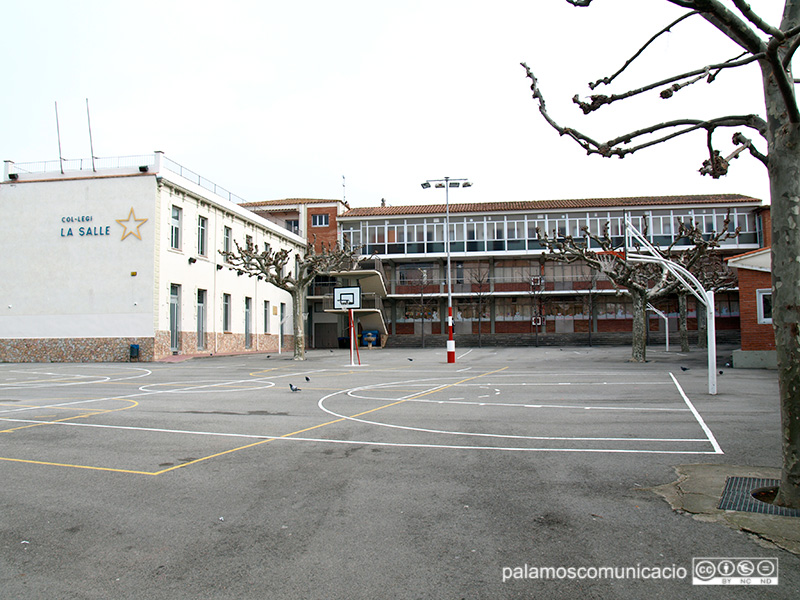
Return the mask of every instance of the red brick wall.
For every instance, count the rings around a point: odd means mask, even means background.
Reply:
[[[307,212],[307,217],[306,230],[308,234],[307,239],[311,242],[317,237],[314,245],[316,252],[321,252],[323,242],[326,248],[335,246],[337,239],[337,207],[315,207],[309,206]],[[328,224],[326,227],[312,226],[312,215],[317,215],[320,214],[328,214]]]
[[[763,233],[764,237],[763,244],[766,248],[771,246],[771,213],[769,208],[766,208],[760,211],[760,215],[762,220]]]
[[[739,287],[740,321],[742,350],[749,351],[775,350],[775,341],[773,328],[771,324],[758,324],[757,319],[756,289],[771,289],[771,274],[764,272],[738,268]]]

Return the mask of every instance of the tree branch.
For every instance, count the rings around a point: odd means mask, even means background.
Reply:
[[[667,99],[680,89],[707,77],[709,83],[713,82],[717,74],[724,69],[740,67],[764,58],[763,54],[755,56],[749,56],[745,59],[728,61],[711,65],[678,75],[673,76],[621,94],[615,94],[610,96],[600,95],[594,95],[590,97],[591,103],[580,102],[578,94],[573,97],[573,102],[579,105],[585,114],[595,111],[602,106],[646,92],[675,82],[693,77],[696,79],[680,84],[675,84],[661,92],[661,97]],[[713,75],[709,72],[716,71]]]
[[[792,82],[787,71],[784,67],[778,53],[782,40],[777,38],[772,38],[768,44],[766,53],[768,62],[772,68],[772,72],[774,79],[785,105],[787,117],[792,124],[800,123],[800,110],[797,105]]]
[[[741,11],[744,17],[759,29],[770,36],[775,37],[783,38],[783,33],[778,29],[768,24],[753,11],[748,3],[743,0],[733,0],[733,4]]]
[[[653,36],[630,58],[626,62],[616,73],[609,77],[605,77],[593,83],[589,83],[589,87],[593,90],[601,84],[608,85],[642,54],[646,48],[660,36],[665,33],[670,32],[670,29],[682,21],[694,15],[698,14],[698,11],[693,11],[686,14],[677,19]]]

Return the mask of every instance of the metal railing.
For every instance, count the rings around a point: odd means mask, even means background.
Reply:
[[[198,185],[204,189],[213,193],[218,196],[229,200],[239,205],[247,201],[222,187],[168,158],[163,156],[161,163],[164,168]]]
[[[102,157],[53,160],[22,163],[11,162],[9,166],[9,173],[28,174],[59,172],[69,172],[93,170],[104,170],[145,166],[151,166],[155,164],[155,157],[152,153],[148,155],[140,155],[116,157]]]
[[[7,162],[9,174],[27,175],[64,172],[106,171],[116,169],[127,169],[145,166],[150,167],[159,167],[168,170],[212,193],[237,204],[245,203],[244,199],[163,155],[159,162],[155,154],[114,157],[94,157],[75,159],[66,159],[21,163]]]

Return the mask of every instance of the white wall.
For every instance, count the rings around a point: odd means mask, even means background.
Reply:
[[[247,234],[252,236],[254,242],[261,250],[267,242],[274,248],[299,248],[304,244],[304,240],[238,206],[176,177],[161,180],[157,202],[160,226],[156,255],[159,267],[156,279],[157,309],[157,330],[168,331],[170,326],[170,289],[172,284],[180,285],[180,331],[195,332],[197,328],[197,289],[206,289],[206,333],[223,333],[222,294],[231,295],[231,326],[227,331],[234,334],[245,334],[245,297],[252,298],[251,333],[264,334],[264,301],[270,301],[270,314],[269,333],[276,335],[280,332],[280,303],[287,303],[287,314],[291,314],[291,298],[288,293],[254,277],[239,274],[229,269],[219,251],[223,249],[224,227],[230,227],[233,239],[244,247]],[[170,238],[171,214],[173,205],[181,208],[182,224],[181,249],[171,249]],[[200,255],[198,251],[198,219],[201,215],[208,220],[206,255]],[[183,352],[191,352],[192,348],[182,348]],[[291,324],[287,323],[287,331],[291,332]]]
[[[153,302],[155,223],[155,177],[137,176],[0,184],[0,257],[0,338],[153,336]]]

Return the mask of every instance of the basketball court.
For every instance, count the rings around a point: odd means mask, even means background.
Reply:
[[[440,451],[481,452],[542,452],[712,455],[724,452],[690,395],[703,395],[696,383],[702,378],[702,363],[682,371],[673,356],[670,364],[635,365],[608,359],[607,349],[462,350],[457,365],[444,364],[444,350],[399,351],[377,350],[363,352],[361,366],[350,366],[347,352],[312,351],[307,362],[292,361],[286,355],[267,358],[263,355],[195,359],[181,363],[125,364],[7,364],[0,366],[0,430],[3,434],[2,461],[26,464],[34,468],[78,468],[157,476],[237,453],[256,459],[268,442],[270,452],[280,452],[283,443],[367,445],[377,447],[412,447]],[[301,389],[292,393],[289,383]]]

